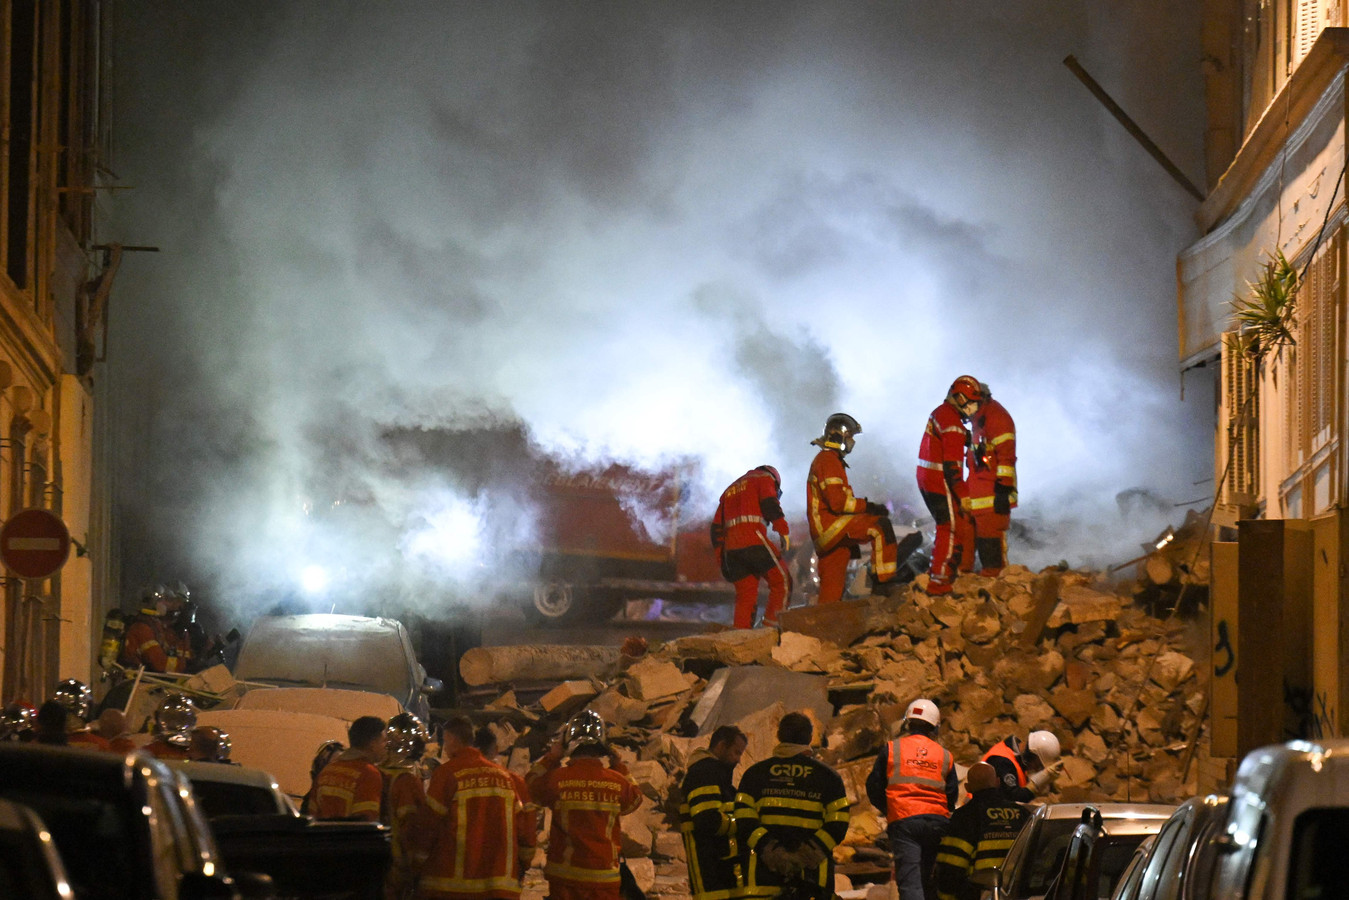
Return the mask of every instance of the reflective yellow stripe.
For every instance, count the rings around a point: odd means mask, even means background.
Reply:
[[[722,523],[727,527],[746,524],[762,524],[767,521],[761,516],[740,516]]]
[[[988,445],[995,447],[1000,445],[1008,441],[1015,439],[1015,432],[1014,431],[1001,434],[987,440]]]
[[[571,866],[559,863],[548,863],[545,867],[545,874],[549,876],[564,878],[568,880],[603,884],[620,882],[619,869],[590,869]]]

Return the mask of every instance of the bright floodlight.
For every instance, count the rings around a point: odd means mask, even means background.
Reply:
[[[303,590],[311,594],[316,594],[322,592],[328,584],[328,575],[325,569],[317,565],[309,565],[304,568],[300,575],[300,580]]]

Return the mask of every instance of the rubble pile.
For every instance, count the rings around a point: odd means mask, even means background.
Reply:
[[[826,745],[819,754],[842,773],[853,805],[850,835],[838,854],[841,872],[861,879],[888,871],[888,855],[876,846],[885,822],[865,797],[865,778],[911,699],[934,698],[942,710],[941,740],[964,770],[995,742],[1046,727],[1060,738],[1064,755],[1044,801],[1176,802],[1195,793],[1193,757],[1207,707],[1194,652],[1207,646],[1201,630],[1176,618],[1158,619],[1084,573],[1049,568],[1038,574],[1014,565],[996,579],[962,575],[952,596],[929,597],[916,582],[907,593],[785,611],[778,629],[731,630],[687,637],[649,648],[626,647],[597,673],[576,672],[531,704],[520,705],[508,683],[484,711],[504,746],[512,746],[511,767],[523,773],[568,717],[588,706],[611,724],[610,738],[648,798],[640,811],[623,819],[624,853],[640,885],[654,896],[674,898],[688,895],[677,815],[678,787],[689,758],[717,724],[736,723],[751,737],[739,771],[771,754],[777,720],[787,711],[800,710],[815,718]],[[771,686],[774,671],[783,676],[777,691],[759,684],[737,694],[725,670],[759,666]],[[541,897],[543,882],[536,869],[527,885]],[[510,655],[511,648],[479,648],[477,652]],[[594,661],[594,657],[559,648],[559,654]],[[530,659],[548,655],[548,648],[530,647]],[[819,691],[801,690],[804,675]]]

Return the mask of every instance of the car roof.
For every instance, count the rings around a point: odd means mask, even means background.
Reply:
[[[259,769],[228,763],[180,760],[167,760],[166,765],[183,773],[192,781],[209,781],[255,787],[271,790],[279,791],[280,787],[272,775]]]
[[[1035,816],[1042,820],[1079,820],[1084,810],[1094,808],[1101,814],[1104,835],[1123,837],[1121,836],[1156,833],[1176,809],[1176,805],[1110,802],[1106,803],[1066,803],[1046,804],[1037,810]]]
[[[162,762],[144,753],[113,754],[106,751],[74,747],[18,742],[0,742],[0,770],[10,775],[21,775],[25,773],[40,773],[42,777],[59,777],[61,773],[75,771],[115,778],[119,769],[123,782],[130,781],[138,768],[151,767],[162,778],[172,778]]]

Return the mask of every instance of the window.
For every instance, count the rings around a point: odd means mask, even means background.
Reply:
[[[1223,432],[1219,437],[1223,464],[1228,469],[1221,502],[1232,505],[1250,505],[1255,503],[1259,493],[1259,420],[1260,408],[1257,373],[1254,362],[1244,353],[1241,339],[1235,331],[1223,335],[1222,348],[1221,420],[1224,424]]]
[[[1299,815],[1294,824],[1293,839],[1286,896],[1292,898],[1328,898],[1342,895],[1349,882],[1349,855],[1343,851],[1349,840],[1349,809],[1340,808],[1311,809]]]

